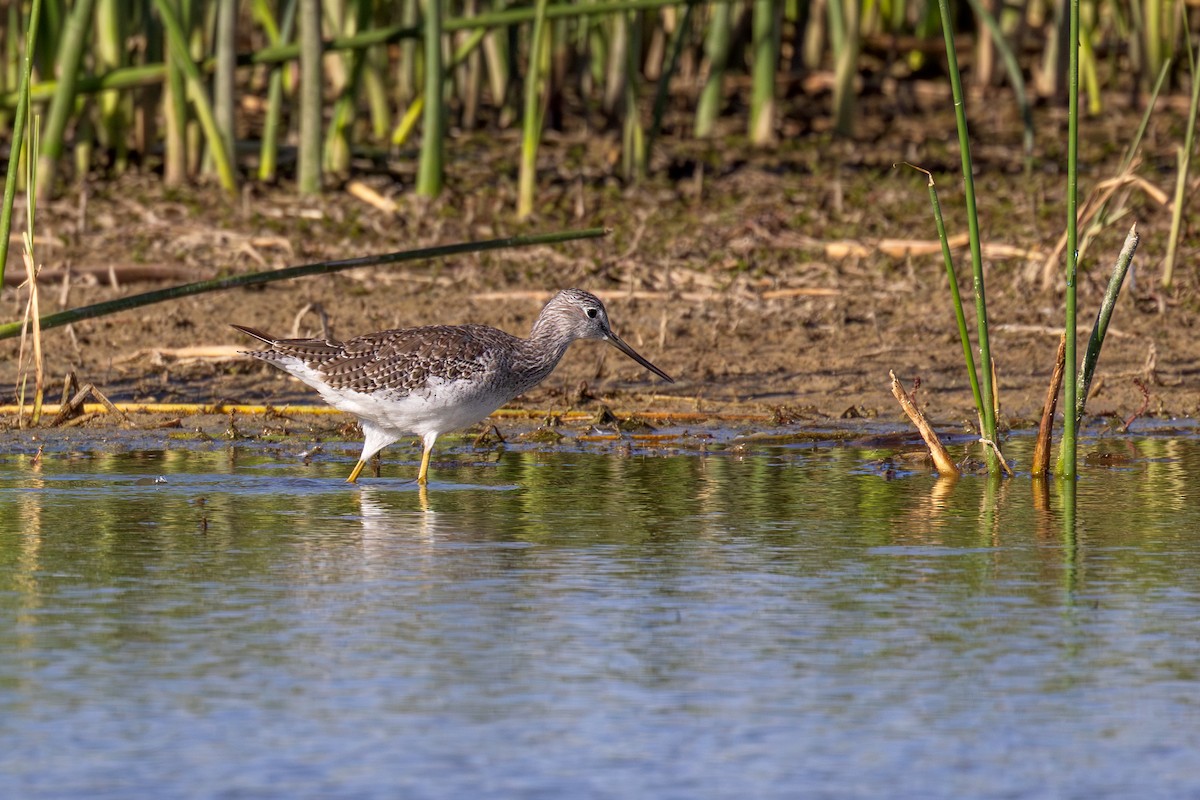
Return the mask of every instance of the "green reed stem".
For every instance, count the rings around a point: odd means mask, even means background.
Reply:
[[[395,77],[395,100],[402,104],[410,103],[418,93],[416,61],[418,36],[412,36],[400,39],[399,56]],[[418,0],[399,0],[400,27],[416,31],[419,19],[418,8]]]
[[[953,95],[960,148],[971,253],[980,358],[979,365],[982,407],[980,413],[983,437],[997,444],[994,398],[984,278],[970,145],[961,78],[958,66],[948,0],[938,0],[946,48],[948,69]],[[994,448],[984,447],[985,459],[990,472],[1001,468]]]
[[[258,176],[261,181],[273,181],[277,175],[280,131],[282,114],[284,69],[282,65],[275,65],[270,69],[266,108],[260,153]],[[279,28],[275,29],[268,10],[263,9],[263,21],[270,20],[271,24],[262,24],[273,44],[289,41],[292,37],[295,29],[297,0],[287,0],[283,12],[283,18]]]
[[[164,154],[164,182],[169,186],[180,185],[186,181],[189,169],[188,146],[188,129],[190,118],[188,109],[186,80],[178,60],[170,57],[171,44],[169,39],[163,45],[165,65],[157,65],[160,70],[165,69],[164,125],[165,129]],[[176,4],[186,27],[191,27],[192,12],[190,2],[184,0]],[[103,76],[109,79],[120,76]]]
[[[1091,115],[1098,116],[1103,109],[1095,49],[1092,42],[1091,29],[1092,25],[1083,30],[1078,42],[1080,53],[1082,80],[1088,99],[1088,110]]]
[[[854,0],[830,2],[829,15],[831,22],[836,20],[837,39],[841,40],[841,47],[834,47],[835,60],[834,99],[834,129],[839,135],[848,136],[853,134],[855,115],[856,94],[854,88],[854,81],[858,73],[858,63],[861,46],[860,17],[861,11],[859,3]]]
[[[1077,401],[1075,412],[1077,423],[1082,418],[1086,402],[1106,332],[1125,277],[1140,241],[1135,224],[1130,230],[1115,264],[1099,311],[1091,333],[1078,376]]]
[[[1066,285],[1065,296],[1065,368],[1067,376],[1075,374],[1077,366],[1077,342],[1076,323],[1078,248],[1077,226],[1078,206],[1078,168],[1079,58],[1078,54],[1079,0],[1069,0],[1068,123]],[[1059,475],[1067,481],[1074,481],[1077,474],[1077,428],[1079,420],[1076,415],[1078,386],[1076,381],[1067,379],[1064,388],[1064,429],[1059,461]]]
[[[1163,288],[1169,288],[1172,283],[1182,225],[1191,160],[1194,144],[1197,115],[1200,110],[1200,51],[1192,54],[1190,39],[1186,36],[1188,51],[1188,62],[1190,71],[1192,88],[1189,111],[1184,143],[1177,153],[1177,179],[1173,202],[1171,224],[1161,282]]]
[[[1117,177],[1127,175],[1134,158],[1140,150],[1140,146],[1161,90],[1169,71],[1170,63],[1169,59],[1161,68],[1157,79],[1148,98],[1139,126],[1133,136],[1129,138],[1128,144],[1119,167],[1116,172]],[[1089,229],[1085,231],[1083,241],[1079,246],[1080,258],[1085,253],[1092,234],[1106,228],[1109,223],[1109,205],[1111,197],[1103,199],[1095,211]],[[1047,284],[1051,276],[1047,275]]]
[[[1130,230],[1113,269],[1100,309],[1093,327],[1075,386],[1075,406],[1067,405],[1063,412],[1066,418],[1073,418],[1076,429],[1083,416],[1088,395],[1109,322],[1119,296],[1120,290],[1140,240],[1135,224]],[[1060,448],[1057,470],[1060,475],[1065,474],[1068,447]]]
[[[38,23],[41,13],[41,0],[32,0],[17,94],[21,100],[17,103],[2,204],[0,208],[0,287],[3,282],[9,246],[12,223],[12,213],[18,181],[25,132],[30,109],[30,91],[34,50],[38,29]]]
[[[323,111],[322,107],[323,71],[322,63],[324,48],[321,33],[321,9],[320,0],[299,0],[299,58],[300,76],[299,119],[299,142],[297,172],[297,188],[301,195],[318,195],[321,191],[321,146],[323,135]]]
[[[76,94],[89,94],[104,90],[133,88],[162,82],[168,66],[161,64],[150,64],[145,66],[129,67],[96,76],[78,76]],[[352,36],[336,37],[323,43],[323,52],[336,52],[423,38],[423,29],[402,25],[374,29]],[[582,5],[564,4],[547,7],[546,20],[604,15],[624,10],[652,9],[681,4],[681,0],[625,0]],[[532,21],[535,15],[534,7],[522,7],[471,17],[459,17],[443,19],[442,32],[449,33],[461,30],[493,29]],[[301,43],[293,42],[238,55],[237,66],[280,64],[300,59]],[[34,102],[49,100],[57,90],[58,81],[44,81],[30,87],[30,97]],[[0,108],[14,108],[18,101],[18,92],[12,91],[0,94]],[[211,72],[216,60],[207,59],[193,63],[201,72]],[[726,7],[734,0],[712,0],[718,8]]]
[[[21,63],[21,15],[17,4],[9,3],[5,11],[5,30],[3,38],[3,62],[0,66],[0,93],[6,93],[20,85]],[[10,129],[11,121],[8,109],[0,107],[0,130]]]
[[[755,0],[753,9],[752,26],[753,69],[749,122],[749,139],[752,144],[765,145],[774,142],[776,113],[775,82],[780,50],[780,36],[779,5],[773,0]]]
[[[90,68],[95,71],[108,71],[121,68],[125,62],[129,35],[127,30],[130,20],[128,5],[124,0],[100,0],[93,13],[95,22]],[[128,165],[128,133],[129,121],[126,111],[128,107],[121,93],[110,91],[101,94],[98,100],[100,123],[101,143],[115,154],[112,170],[118,174],[123,173]],[[77,130],[75,146],[77,157],[82,143]]]
[[[1014,52],[1004,35],[996,19],[981,0],[969,0],[973,13],[982,21],[993,41],[996,51],[1000,55],[1022,119],[1023,131],[1023,148],[1028,160],[1032,153],[1034,144],[1034,127],[1031,106],[1028,100],[1023,72]]]
[[[185,33],[168,0],[152,0],[167,31],[171,56],[182,72],[186,81],[188,94],[208,143],[218,177],[223,188],[232,194],[237,188],[237,181],[233,165],[228,157],[222,135],[218,127],[198,66],[191,58]]]
[[[390,84],[389,59],[386,47],[373,47],[366,50],[362,55],[364,61],[362,82],[369,116],[372,141],[380,144],[386,140],[391,122],[392,109],[389,91]]]
[[[543,108],[542,97],[548,69],[550,27],[546,25],[545,12],[548,4],[546,0],[537,0],[536,11],[531,38],[529,61],[525,82],[525,90],[520,161],[518,179],[517,220],[527,220],[533,214],[536,183],[536,164],[543,124]]]
[[[1149,71],[1155,70],[1165,61],[1164,52],[1164,39],[1163,22],[1164,18],[1163,5],[1163,0],[1145,0],[1141,3],[1135,3],[1130,5],[1140,6],[1142,10],[1142,20],[1144,25],[1143,40],[1143,51],[1146,65]]]
[[[683,16],[678,22],[672,36],[666,66],[662,71],[658,79],[652,113],[650,129],[647,134],[646,153],[652,153],[654,141],[660,133],[669,93],[670,82],[677,70],[682,47],[691,23],[691,19],[695,3],[689,1],[685,6]]]
[[[235,80],[236,64],[237,0],[219,0],[217,8],[214,41],[216,57],[216,67],[213,77],[213,107],[215,127],[219,135],[219,141],[209,143],[211,147],[222,147],[226,163],[235,164],[236,152],[235,104],[236,92]]]
[[[424,109],[424,90],[414,96],[404,114],[390,136],[390,141],[393,146],[398,147],[403,146],[414,129],[417,121]],[[447,65],[445,71],[445,77],[448,81],[453,70],[464,62],[483,42],[487,33],[486,28],[475,31],[460,45]]]
[[[199,294],[314,275],[327,274],[360,267],[393,264],[501,249],[562,243],[568,241],[602,237],[610,234],[607,228],[584,229],[454,244],[339,260],[319,262],[275,270],[242,274],[192,283],[117,299],[40,317],[40,326],[44,330],[139,307]],[[0,324],[0,340],[20,335],[24,322]]]
[[[944,263],[946,270],[954,309],[969,380],[975,404],[981,419],[984,406],[963,306],[939,200],[932,174],[918,167],[914,167],[928,176],[928,189]]]
[[[725,71],[729,58],[731,43],[732,13],[730,4],[723,3],[713,7],[712,14],[705,42],[705,53],[708,63],[708,74],[697,105],[694,128],[695,137],[704,138],[712,135],[722,106],[723,98],[722,84]]]
[[[642,23],[639,15],[634,12],[623,12],[619,24],[623,24],[625,31],[625,47],[623,51],[625,64],[625,74],[623,82],[622,145],[622,177],[627,182],[643,180],[648,172],[648,153],[646,147],[646,138],[640,114],[638,99],[638,80],[640,55],[642,51]]]
[[[91,32],[91,21],[95,0],[80,0],[71,11],[58,48],[56,61],[60,76],[48,113],[42,138],[42,149],[40,154],[32,154],[39,159],[38,172],[39,180],[43,182],[38,194],[44,198],[52,191],[57,175],[57,166],[65,148],[65,131],[75,108],[77,78],[84,53],[86,37]]]
[[[351,155],[351,128],[355,118],[357,101],[363,81],[363,76],[367,61],[368,51],[364,49],[349,50],[343,58],[348,74],[348,79],[334,102],[324,145],[324,167],[327,172],[344,173],[349,170]],[[345,23],[355,31],[361,30],[369,24],[371,8],[368,0],[352,0],[346,13],[353,13],[353,17]]]
[[[438,196],[443,188],[444,176],[444,163],[445,115],[443,84],[445,75],[442,54],[442,0],[428,0],[425,10],[424,41],[425,85],[423,127],[416,190],[418,195],[429,198]]]

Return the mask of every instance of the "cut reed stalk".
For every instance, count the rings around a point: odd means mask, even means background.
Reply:
[[[1044,402],[1034,451],[1031,461],[1031,474],[1035,477],[1043,477],[1049,474],[1052,444],[1053,423],[1059,395],[1065,371],[1065,331],[1057,349],[1055,364]]]
[[[934,430],[929,424],[921,410],[904,390],[893,371],[889,371],[891,392],[922,437],[938,472],[944,477],[959,477],[961,473]]]

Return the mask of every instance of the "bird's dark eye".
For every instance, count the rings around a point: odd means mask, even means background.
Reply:
[[[590,307],[585,310],[586,316],[590,319],[595,319],[598,315],[598,309],[594,307]]]

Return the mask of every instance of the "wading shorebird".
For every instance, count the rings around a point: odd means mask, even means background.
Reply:
[[[596,296],[578,289],[565,289],[553,297],[543,309],[525,340],[491,327],[479,325],[431,326],[380,331],[340,342],[317,339],[277,339],[254,328],[232,325],[238,330],[267,344],[267,349],[244,352],[280,368],[317,390],[328,404],[359,419],[365,439],[361,456],[347,480],[354,484],[369,458],[411,432],[422,436],[424,448],[416,482],[426,486],[431,451],[439,434],[470,426],[547,378],[575,339],[604,340],[667,382],[675,381],[613,333],[605,307]]]

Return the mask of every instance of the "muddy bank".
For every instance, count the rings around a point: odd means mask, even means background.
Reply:
[[[430,206],[416,202],[405,173],[359,175],[358,180],[400,204],[397,213],[381,211],[338,187],[316,201],[252,188],[233,204],[212,190],[166,191],[151,177],[93,184],[39,210],[39,258],[48,273],[40,295],[43,314],[164,285],[221,274],[543,230],[609,226],[607,239],[378,268],[189,298],[46,332],[44,344],[49,384],[57,387],[69,370],[119,401],[212,403],[319,402],[314,393],[278,372],[233,353],[248,344],[228,323],[250,324],[280,335],[319,335],[326,323],[337,338],[389,327],[471,321],[524,333],[552,291],[569,285],[587,288],[606,300],[616,331],[678,381],[663,384],[609,347],[577,343],[552,377],[516,405],[558,411],[609,406],[642,410],[762,413],[801,425],[848,417],[902,419],[888,388],[888,371],[920,384],[919,398],[941,426],[970,425],[974,414],[928,203],[923,175],[890,165],[903,158],[935,167],[950,235],[966,232],[954,154],[930,129],[953,130],[952,119],[929,113],[919,126],[899,125],[869,145],[812,138],[758,153],[738,143],[673,143],[660,155],[657,176],[632,189],[615,180],[596,141],[556,140],[542,150],[543,196],[536,221],[515,225],[511,142],[482,136],[455,149],[473,156],[451,166],[448,195]],[[980,201],[992,332],[1004,416],[1021,426],[1039,414],[1063,316],[1060,280],[1043,285],[1043,264],[1061,233],[1063,184],[1053,142],[1044,143],[1030,173],[1022,175],[1018,133],[997,110],[977,123]],[[1147,415],[1194,416],[1199,402],[1194,386],[1200,351],[1195,341],[1194,240],[1185,238],[1177,286],[1164,292],[1156,284],[1170,217],[1146,192],[1131,187],[1124,198],[1125,216],[1101,229],[1084,254],[1079,288],[1080,320],[1089,329],[1112,262],[1133,220],[1144,237],[1131,280],[1115,314],[1088,409],[1094,414],[1127,417],[1148,401]],[[1173,159],[1172,117],[1162,116],[1152,125],[1143,173],[1152,185],[1170,191]],[[1083,147],[1088,168],[1081,195],[1115,172],[1120,153],[1095,142]],[[6,403],[15,399],[18,341],[4,340],[0,390]],[[0,301],[6,319],[19,319],[25,294],[6,286]],[[970,291],[968,253],[955,252],[964,296]],[[1057,113],[1043,110],[1038,130],[1057,131]]]

